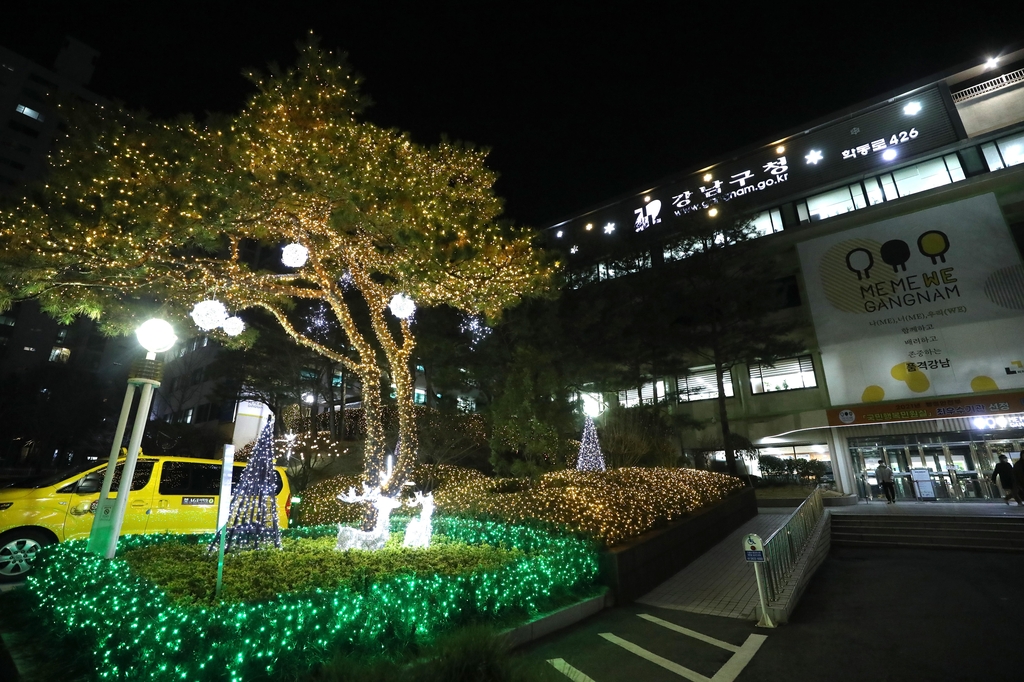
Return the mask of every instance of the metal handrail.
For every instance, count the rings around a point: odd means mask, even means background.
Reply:
[[[763,544],[766,561],[765,579],[768,601],[776,601],[787,579],[803,552],[814,529],[825,512],[820,489],[815,489],[790,516],[782,527],[775,531]]]
[[[1020,69],[970,87],[951,95],[955,104],[1020,82],[1024,82],[1024,69]]]

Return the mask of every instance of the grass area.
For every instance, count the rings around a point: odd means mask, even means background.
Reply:
[[[263,551],[231,553],[225,559],[222,599],[228,602],[265,600],[281,593],[300,593],[318,589],[335,589],[344,585],[360,591],[378,580],[397,575],[457,575],[474,571],[496,569],[522,556],[519,550],[460,543],[436,535],[429,550],[402,547],[403,533],[395,533],[383,550],[375,552],[356,550],[341,552],[335,550],[336,539],[332,536],[313,538],[284,538],[282,551]],[[203,544],[168,542],[126,551],[122,557],[136,574],[156,584],[179,604],[213,606],[218,557]]]
[[[659,467],[624,467],[602,472],[555,471],[536,478],[492,478],[470,469],[447,465],[423,465],[414,472],[413,478],[419,488],[433,490],[437,509],[444,513],[485,517],[511,523],[539,521],[585,533],[611,546],[625,542],[696,510],[718,502],[744,486],[740,480],[724,474],[692,469]],[[358,477],[340,476],[316,484],[304,492],[298,521],[303,524],[321,524],[356,521],[362,517],[363,507],[338,502],[337,495],[360,483]]]
[[[108,561],[88,552],[85,540],[57,543],[43,550],[24,591],[30,602],[16,617],[35,618],[47,634],[36,638],[45,643],[43,656],[69,649],[68,660],[81,654],[82,666],[98,672],[85,679],[216,682],[231,680],[400,680],[527,680],[486,646],[466,668],[456,657],[443,664],[444,652],[430,648],[458,628],[483,624],[493,628],[518,624],[534,616],[593,595],[597,589],[598,559],[595,543],[581,536],[535,525],[516,525],[477,519],[434,516],[434,532],[451,540],[439,544],[442,554],[423,575],[415,572],[400,558],[408,551],[398,548],[376,568],[364,563],[349,572],[346,583],[329,588],[287,590],[279,581],[314,579],[319,570],[315,564],[270,576],[264,565],[247,571],[252,580],[273,583],[274,596],[254,601],[228,601],[212,609],[194,601],[182,603],[123,560],[130,553],[152,547],[173,546],[204,552],[212,536],[140,535],[121,538],[117,561]],[[336,525],[285,530],[287,540],[314,539],[321,543],[295,543],[313,553],[332,554]],[[195,554],[169,559],[153,553],[151,565],[166,564],[167,573],[192,573]],[[459,554],[467,548],[483,548],[491,558],[475,554],[468,571],[449,574],[444,571],[463,565],[464,556],[444,555],[446,545]],[[266,556],[272,564],[289,553],[287,549],[244,552],[257,561]],[[77,680],[76,676],[57,672],[41,678]],[[495,547],[503,558],[490,568],[481,566],[495,557]],[[202,571],[213,576],[212,563]]]

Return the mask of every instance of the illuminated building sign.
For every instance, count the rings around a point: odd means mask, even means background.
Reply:
[[[792,137],[777,146],[773,145],[735,160],[726,162],[558,226],[557,239],[578,247],[573,255],[589,257],[636,233],[670,232],[677,219],[691,211],[707,209],[715,203],[748,196],[764,206],[774,197],[787,197],[799,192],[828,185],[853,175],[880,172],[905,160],[956,141],[957,134],[939,89],[932,89],[899,98],[867,112],[814,131]],[[587,230],[586,225],[633,225],[633,230]]]

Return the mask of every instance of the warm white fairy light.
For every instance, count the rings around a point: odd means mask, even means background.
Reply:
[[[195,304],[190,314],[196,325],[200,329],[204,331],[210,331],[219,327],[227,320],[228,316],[227,309],[223,303],[214,299],[208,299]]]
[[[298,243],[292,243],[285,246],[282,251],[281,261],[286,266],[292,268],[299,268],[306,264],[309,253],[306,247]]]

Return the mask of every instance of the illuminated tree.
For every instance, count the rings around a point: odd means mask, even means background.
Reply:
[[[241,474],[233,493],[228,521],[224,528],[220,529],[209,546],[211,551],[216,551],[219,544],[220,532],[225,532],[226,547],[227,551],[241,549],[281,548],[281,534],[278,522],[278,513],[276,500],[278,475],[274,467],[274,448],[273,425],[268,422],[261,432],[248,462]]]
[[[401,481],[416,452],[410,360],[415,342],[411,317],[397,318],[388,306],[400,294],[422,307],[442,304],[491,318],[526,294],[547,289],[550,272],[525,231],[497,221],[502,204],[491,188],[496,176],[484,166],[486,152],[446,141],[430,148],[415,143],[405,134],[360,120],[366,104],[356,78],[342,57],[320,50],[313,39],[301,49],[295,69],[248,75],[257,90],[239,115],[198,123],[188,120],[158,123],[118,109],[101,109],[73,122],[71,135],[57,149],[49,182],[0,214],[0,310],[16,298],[37,297],[46,311],[65,319],[81,313],[103,319],[109,329],[128,331],[147,301],[161,301],[167,313],[182,316],[197,301],[214,298],[235,310],[264,308],[297,343],[324,356],[359,378],[367,418],[366,477],[375,481],[383,464],[382,393],[393,383],[399,407],[401,445],[394,480]],[[344,350],[319,342],[291,313],[296,301],[322,301],[345,334]],[[304,246],[306,258],[268,266],[252,256],[253,247],[272,248],[292,244]]]
[[[576,469],[580,471],[606,471],[605,463],[594,422],[588,415],[586,418],[576,465]]]

